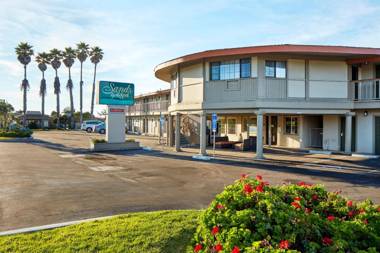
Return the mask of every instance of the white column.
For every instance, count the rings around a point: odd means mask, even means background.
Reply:
[[[350,114],[346,114],[345,131],[345,153],[351,153],[351,148],[352,126],[352,115]]]
[[[257,114],[257,137],[256,154],[256,159],[260,159],[264,158],[263,153],[263,113],[259,111]]]
[[[200,154],[204,156],[207,155],[206,150],[206,138],[207,140],[206,131],[206,125],[207,117],[206,119],[207,114],[205,112],[201,112],[200,117]]]
[[[175,117],[176,117],[175,128],[175,149],[177,152],[180,151],[180,115],[178,112]]]
[[[267,121],[268,127],[268,141],[267,141],[269,146],[271,146],[272,138],[272,131],[271,127],[272,123],[271,121],[271,117],[269,114],[268,119],[268,123]]]

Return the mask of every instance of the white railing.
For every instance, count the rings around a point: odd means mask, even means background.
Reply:
[[[351,96],[353,100],[357,101],[370,100],[380,100],[380,79],[365,79],[367,80],[363,80],[351,81],[350,84]]]
[[[168,110],[169,102],[168,100],[164,100],[162,101],[158,101],[142,103],[138,103],[132,106],[128,106],[128,110],[127,108],[128,113],[141,113],[160,112],[164,112]]]

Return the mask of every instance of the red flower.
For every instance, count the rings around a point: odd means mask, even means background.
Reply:
[[[221,244],[219,242],[218,244],[214,246],[214,250],[217,252],[219,252],[223,250],[223,248]]]
[[[261,185],[260,185],[256,187],[256,191],[260,192],[264,192],[263,186]]]
[[[353,217],[355,213],[353,212],[355,211],[349,211],[348,214],[349,217]]]
[[[288,249],[289,248],[289,244],[288,240],[281,240],[279,245],[280,249]]]
[[[366,219],[364,219],[363,222],[364,224],[368,224],[368,220]]]
[[[244,192],[247,194],[249,194],[253,192],[253,189],[251,185],[247,184],[245,184],[243,188]]]
[[[201,244],[196,244],[196,246],[194,248],[194,252],[200,252],[198,251],[202,250],[202,248],[203,248]]]
[[[221,204],[217,204],[216,208],[219,209],[223,209],[225,207]]]
[[[363,208],[359,210],[360,214],[364,214],[366,212]]]
[[[263,179],[261,175],[256,175],[256,180],[261,181]]]
[[[378,206],[377,211],[380,212],[380,207],[379,208]]]
[[[301,201],[301,198],[300,197],[296,197],[295,196],[294,201]]]
[[[218,226],[214,226],[211,232],[214,236],[219,232],[219,227]]]
[[[231,252],[232,253],[240,253],[240,250],[236,245]]]
[[[291,205],[297,209],[300,209],[301,207],[301,205],[297,202],[292,202]]]
[[[239,179],[243,180],[249,177],[248,176],[247,174],[241,174],[241,178]]]
[[[307,184],[303,181],[300,181],[300,183],[299,181],[297,185],[300,186],[305,186]]]
[[[318,195],[314,194],[313,196],[312,194],[312,199],[314,200],[318,200]]]
[[[331,245],[333,242],[334,241],[330,238],[326,236],[327,237],[323,237],[322,242],[324,245]]]
[[[333,215],[329,215],[327,218],[329,221],[333,221],[335,218]]]
[[[348,207],[352,207],[353,203],[351,200],[349,201],[347,201],[347,205]]]
[[[263,185],[267,186],[268,184],[269,186],[269,182],[265,181],[263,181],[262,184]]]
[[[312,209],[310,208],[305,208],[305,212],[307,213],[311,213]]]

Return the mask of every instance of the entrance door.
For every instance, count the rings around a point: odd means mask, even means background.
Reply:
[[[271,119],[271,145],[277,145],[277,116],[272,116]]]
[[[380,117],[375,117],[375,153],[376,155],[380,155]]]

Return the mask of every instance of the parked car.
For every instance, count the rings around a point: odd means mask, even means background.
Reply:
[[[81,126],[81,130],[88,131],[86,132],[91,133],[93,131],[93,127],[100,124],[100,123],[104,123],[102,121],[98,120],[86,120],[88,121],[84,121]]]
[[[106,132],[106,126],[104,122],[101,123],[93,126],[93,130],[92,131],[96,133],[105,134]]]

